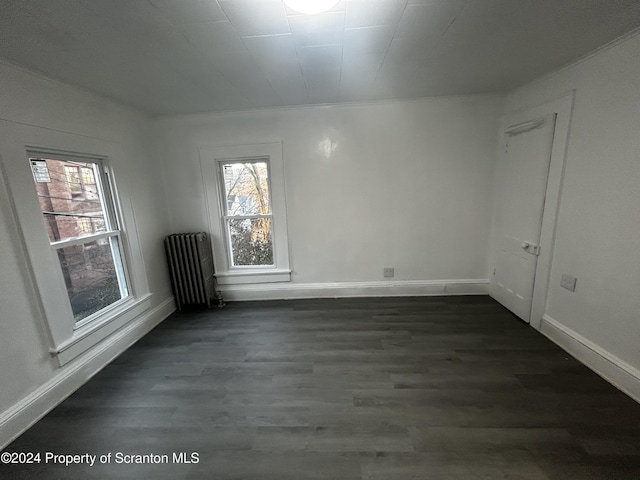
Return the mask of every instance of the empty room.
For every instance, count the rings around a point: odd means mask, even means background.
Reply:
[[[447,479],[619,480],[640,478],[640,0],[1,0],[0,11],[0,479],[429,480]]]

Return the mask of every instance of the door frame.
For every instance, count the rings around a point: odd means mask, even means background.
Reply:
[[[506,130],[513,125],[552,114],[556,114],[556,119],[554,132],[541,229],[540,240],[541,250],[536,266],[530,320],[530,325],[537,330],[541,330],[541,323],[546,307],[555,240],[556,227],[564,178],[565,162],[570,130],[571,117],[574,103],[575,89],[556,98],[542,104],[504,115],[500,124],[499,141],[499,158],[503,161],[505,157],[504,147],[507,140]],[[496,259],[496,248],[499,237],[496,224],[499,198],[497,193],[494,202],[494,210],[491,261],[491,270],[495,269]]]

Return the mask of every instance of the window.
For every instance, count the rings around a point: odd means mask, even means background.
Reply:
[[[107,339],[115,341],[128,331],[144,323],[153,315],[152,302],[153,294],[150,290],[126,171],[136,163],[128,162],[118,143],[29,125],[5,125],[8,141],[0,146],[2,173],[0,177],[12,200],[9,206],[15,215],[19,237],[26,255],[25,273],[33,283],[33,307],[46,330],[46,349],[62,367]]]
[[[80,196],[82,193],[82,185],[80,179],[79,167],[75,166],[64,165],[64,170],[66,178],[66,183],[69,189],[69,193],[73,196]]]
[[[74,161],[73,164],[64,165],[64,170],[67,184],[70,192],[73,198],[84,199],[98,199],[98,193],[96,185],[95,176],[92,167],[77,165],[76,166]],[[32,168],[34,168],[34,179],[37,174],[34,164],[35,160],[32,160]]]
[[[224,218],[228,251],[230,256],[230,265],[234,267],[243,266],[273,266],[273,248],[271,202],[270,197],[268,159],[232,162],[218,162],[223,174],[219,177],[224,181],[221,190],[223,194],[222,203],[225,209]]]
[[[207,199],[217,279],[220,284],[258,283],[290,281],[282,149],[280,142],[248,145],[201,147],[200,152]]]
[[[121,252],[122,236],[110,187],[101,159],[79,161],[50,158],[30,158],[40,209],[44,218],[50,245],[61,271],[74,319],[77,325],[87,323],[93,315],[130,296],[124,261]]]

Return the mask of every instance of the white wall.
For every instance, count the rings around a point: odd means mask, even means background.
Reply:
[[[155,133],[151,119],[145,115],[118,105],[96,96],[35,75],[4,63],[0,63],[0,167],[0,295],[0,447],[21,429],[71,392],[125,346],[139,337],[140,332],[133,332],[108,351],[101,351],[99,345],[63,368],[58,368],[58,362],[48,352],[52,346],[38,300],[17,219],[12,205],[10,177],[13,168],[29,169],[27,159],[6,158],[9,152],[26,152],[24,142],[5,133],[16,127],[48,131],[51,138],[60,138],[60,144],[38,146],[65,148],[72,151],[82,139],[93,138],[117,143],[126,161],[118,164],[118,184],[128,183],[150,289],[155,322],[171,308],[171,296],[162,248],[162,239],[169,229],[165,214],[166,206],[159,167],[155,153]]]
[[[620,366],[639,381],[640,357],[640,60],[640,35],[636,34],[596,53],[583,61],[508,94],[506,105],[510,113],[543,103],[575,88],[575,100],[566,156],[566,167],[561,195],[546,314],[551,323],[557,326],[555,335],[568,335],[593,352],[584,351],[585,356],[597,353]],[[562,272],[577,276],[577,287],[574,294],[560,287],[560,279]]]
[[[495,156],[497,123],[503,100],[497,96],[478,96],[360,105],[311,107],[163,118],[159,123],[173,231],[208,229],[197,147],[213,144],[244,144],[281,140],[283,145],[290,252],[292,269],[292,287],[333,282],[359,282],[382,281],[382,267],[395,267],[396,281],[414,281],[452,279],[486,279],[492,173]]]

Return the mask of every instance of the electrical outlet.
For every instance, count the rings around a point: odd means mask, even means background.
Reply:
[[[388,278],[394,277],[394,268],[390,267],[387,267],[383,269],[383,277]]]
[[[566,289],[572,292],[575,292],[577,280],[577,277],[570,275],[566,274],[562,274],[561,281],[561,287]]]

